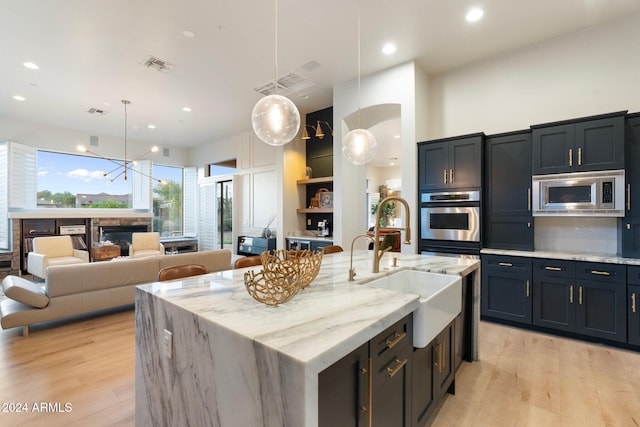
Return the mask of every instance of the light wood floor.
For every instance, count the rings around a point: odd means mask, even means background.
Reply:
[[[601,426],[640,426],[640,353],[593,344],[482,322],[480,326],[480,349],[481,361],[462,365],[456,377],[456,396],[448,396],[432,427],[535,426],[576,426],[580,427]]]
[[[640,353],[616,349],[482,322],[480,327],[481,361],[463,364],[456,378],[457,395],[448,397],[434,422],[433,427],[556,426],[640,426]],[[126,311],[67,323],[48,328],[33,328],[30,337],[21,337],[19,329],[0,332],[0,403],[28,403],[27,413],[0,413],[0,426],[134,426],[134,311]],[[70,413],[39,413],[33,411],[33,405],[41,402],[73,405]]]

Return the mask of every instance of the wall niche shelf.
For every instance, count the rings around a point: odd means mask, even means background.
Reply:
[[[333,182],[333,176],[330,176],[326,177],[321,177],[305,179],[301,179],[296,181],[296,184],[301,185],[317,184],[324,183],[329,183]]]
[[[333,208],[299,208],[295,211],[298,213],[315,213],[319,214],[326,213],[333,213]]]

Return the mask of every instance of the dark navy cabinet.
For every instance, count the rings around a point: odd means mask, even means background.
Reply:
[[[481,316],[489,317],[526,324],[531,324],[532,318],[531,284],[532,272],[532,262],[530,258],[495,255],[482,255]]]
[[[533,175],[586,171],[593,171],[617,169],[623,169],[625,156],[624,148],[625,136],[624,126],[625,112],[619,112],[610,114],[573,121],[560,122],[549,124],[532,126],[533,144]]]
[[[320,373],[318,380],[318,423],[319,427],[348,426],[388,426],[411,427],[411,393],[413,357],[412,339],[413,335],[413,318],[410,314]]]
[[[533,324],[545,327],[613,341],[627,342],[626,278],[626,266],[622,265],[545,259],[534,259],[533,264]]]
[[[534,240],[533,219],[531,209],[531,197],[532,171],[531,160],[532,140],[530,131],[526,131],[492,136],[488,136],[485,142],[485,189],[483,193],[484,231],[483,246],[489,248],[519,250],[534,250]]]
[[[481,174],[482,164],[482,142],[485,134],[479,133],[465,136],[422,142],[418,143],[418,169],[419,191],[426,191],[477,188],[481,187],[482,178]]]
[[[640,266],[629,266],[627,270],[627,305],[628,321],[627,325],[628,329],[628,343],[633,345],[640,346]]]
[[[412,426],[417,427],[428,425],[433,419],[447,392],[453,392],[455,371],[454,346],[455,336],[455,328],[453,322],[447,327],[425,348],[413,348],[412,392],[411,399]],[[398,424],[386,424],[389,426]]]
[[[622,256],[632,258],[640,258],[640,114],[636,114],[628,117],[625,130],[626,130],[625,177],[626,184],[625,217],[621,222]]]

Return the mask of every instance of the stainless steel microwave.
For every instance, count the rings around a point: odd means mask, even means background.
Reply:
[[[532,183],[532,216],[595,216],[624,217],[625,187],[625,170],[608,170],[610,171],[586,172],[579,172],[564,174],[542,175],[533,176]]]

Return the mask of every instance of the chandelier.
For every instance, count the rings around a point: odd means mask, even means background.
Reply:
[[[81,145],[77,147],[78,151],[91,154],[98,157],[111,162],[117,165],[115,168],[107,172],[103,173],[103,177],[111,177],[108,182],[112,183],[121,176],[123,176],[123,180],[128,181],[128,172],[134,172],[140,175],[148,178],[162,185],[167,185],[167,181],[155,178],[152,176],[134,168],[136,161],[127,159],[127,107],[131,102],[128,100],[124,99],[120,101],[124,106],[125,119],[124,122],[124,157],[122,161],[111,159],[104,156],[98,153],[90,151],[86,147]],[[152,146],[147,152],[143,153],[140,157],[152,152],[158,152],[158,146]]]

